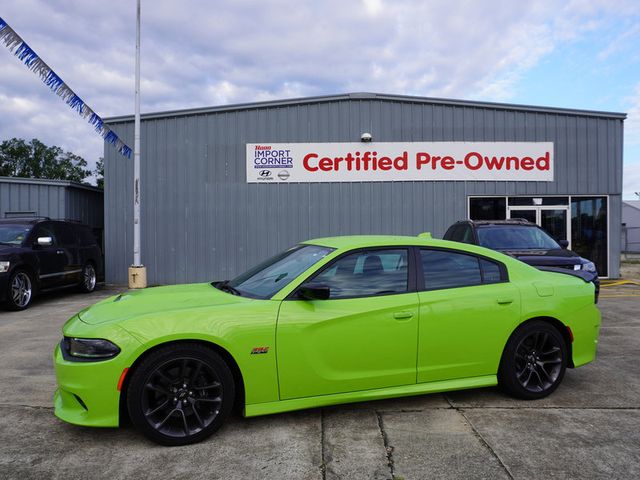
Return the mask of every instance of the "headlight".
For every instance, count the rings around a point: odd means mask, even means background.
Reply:
[[[10,266],[10,262],[8,261],[0,261],[0,273],[4,273],[8,271]]]
[[[583,270],[594,273],[596,272],[596,267],[594,263],[589,261],[589,262],[582,264],[582,270]]]
[[[89,339],[66,337],[64,340],[67,345],[68,353],[71,357],[75,357],[79,359],[89,360],[93,359],[98,360],[108,359],[114,357],[120,352],[120,348],[108,340],[102,339]]]

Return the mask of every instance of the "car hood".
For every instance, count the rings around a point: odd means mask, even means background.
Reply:
[[[106,299],[80,312],[78,316],[81,321],[88,324],[97,324],[128,319],[139,316],[144,316],[156,313],[226,305],[250,301],[249,299],[222,292],[208,283],[156,287],[145,289],[128,291]]]
[[[0,257],[3,257],[22,252],[24,248],[20,246],[12,246],[1,244],[0,245]]]
[[[552,266],[563,266],[580,265],[589,261],[584,259],[574,252],[570,250],[562,249],[552,249],[550,250],[501,250],[501,252],[512,256],[522,261],[531,265]]]

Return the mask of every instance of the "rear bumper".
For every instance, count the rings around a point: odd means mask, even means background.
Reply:
[[[572,344],[572,354],[574,367],[578,367],[595,360],[601,324],[601,313],[595,305],[590,305],[575,312],[575,316],[576,320],[569,325],[573,334],[574,340]]]

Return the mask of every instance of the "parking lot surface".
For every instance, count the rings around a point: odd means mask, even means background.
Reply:
[[[60,329],[68,317],[86,306],[116,292],[104,289],[89,295],[66,293],[39,298],[27,312],[0,312],[0,479],[146,478],[231,479],[275,478],[280,479],[335,479],[512,478],[520,479],[575,478],[640,478],[640,286],[630,283],[603,287],[601,305],[603,323],[597,361],[580,369],[568,370],[562,386],[548,398],[533,402],[515,400],[492,388],[355,404],[247,419],[236,416],[208,441],[192,446],[169,448],[153,445],[130,427],[118,429],[91,429],[64,424],[53,416],[52,397],[55,387],[51,352],[61,336]]]

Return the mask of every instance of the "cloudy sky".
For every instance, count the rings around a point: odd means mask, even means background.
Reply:
[[[629,116],[625,124],[625,197],[632,198],[640,188],[640,4],[639,0],[536,0],[524,2],[509,0],[322,0],[236,0],[230,1],[180,0],[143,0],[142,63],[142,112],[327,94],[363,91],[627,112]],[[111,0],[107,3],[82,0],[0,0],[0,16],[102,117],[132,113],[135,33],[135,0]],[[81,155],[92,164],[104,151],[100,136],[0,45],[0,140],[14,137],[37,138]]]

